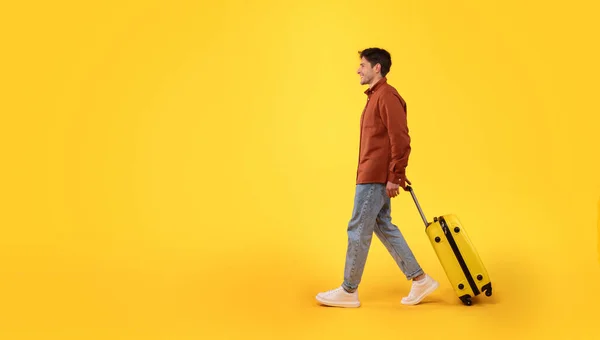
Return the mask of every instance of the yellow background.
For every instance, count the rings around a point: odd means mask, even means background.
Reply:
[[[590,1],[551,2],[541,1],[309,1],[303,2],[251,1],[23,2],[6,4],[0,15],[1,41],[0,150],[2,155],[0,220],[0,333],[3,339],[220,339],[253,337],[282,339],[419,338],[439,337],[542,338],[553,335],[581,339],[599,338],[597,309],[599,305],[600,141],[597,96],[599,73],[597,6]],[[393,200],[393,215],[425,269],[441,282],[441,288],[422,305],[409,308],[398,303],[410,286],[378,240],[374,239],[360,291],[363,307],[350,310],[319,307],[313,295],[341,284],[346,246],[346,227],[352,208],[358,141],[358,123],[365,99],[357,74],[357,51],[375,45],[390,50],[394,62],[388,79],[406,99],[413,147],[408,174],[428,217],[451,212],[460,215],[493,279],[494,297],[479,297],[473,307],[462,306],[454,294],[425,235],[419,216],[407,192]]]

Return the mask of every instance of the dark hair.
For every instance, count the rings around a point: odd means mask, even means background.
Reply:
[[[390,70],[392,64],[391,60],[391,56],[389,52],[383,49],[379,48],[368,48],[359,52],[360,58],[364,57],[371,65],[373,68],[377,64],[381,64],[381,74],[384,78]]]

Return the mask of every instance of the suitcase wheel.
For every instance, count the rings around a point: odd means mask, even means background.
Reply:
[[[470,295],[463,295],[465,296],[461,296],[460,299],[464,305],[471,306],[472,304],[472,300]]]
[[[491,282],[482,287],[482,291],[484,291],[486,296],[489,297],[492,295],[492,287]]]

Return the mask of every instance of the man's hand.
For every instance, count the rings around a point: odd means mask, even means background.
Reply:
[[[399,193],[399,184],[396,184],[392,182],[388,181],[386,187],[386,189],[388,197],[392,198],[397,196]]]
[[[407,187],[407,183],[409,185],[412,183],[407,179],[402,179],[400,185],[389,181],[387,182],[386,189],[387,193],[390,198],[396,197],[399,193],[399,188],[401,187],[406,191],[408,191]]]

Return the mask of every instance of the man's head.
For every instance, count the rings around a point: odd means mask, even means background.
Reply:
[[[390,70],[391,66],[391,58],[390,53],[383,49],[379,48],[369,48],[359,52],[360,59],[360,66],[357,72],[360,76],[361,85],[367,84],[371,86],[377,82],[381,78],[386,76]]]

